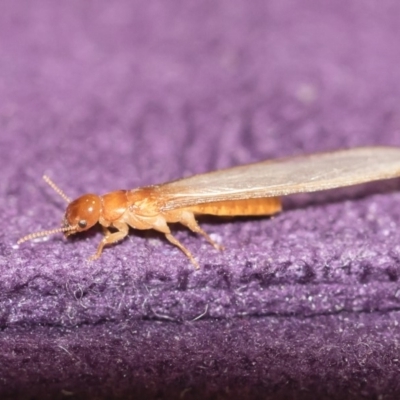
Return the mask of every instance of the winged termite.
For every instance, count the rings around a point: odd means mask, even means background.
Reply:
[[[129,227],[136,229],[154,229],[165,234],[166,238],[184,252],[196,268],[200,267],[191,252],[172,235],[168,223],[181,223],[194,232],[203,235],[216,249],[221,249],[197,223],[194,215],[205,214],[220,216],[241,216],[272,215],[282,210],[280,197],[296,193],[310,192],[348,186],[379,180],[394,178],[400,176],[400,148],[386,147],[363,147],[260,162],[207,173],[157,185],[143,187],[131,190],[121,190],[108,193],[104,195],[86,194],[72,201],[45,175],[44,180],[68,202],[62,228],[33,233],[21,238],[17,243],[63,231],[66,236],[87,230],[97,223],[103,226],[105,236],[99,245],[97,251],[90,259],[94,260],[100,257],[104,246],[121,240],[127,236]]]

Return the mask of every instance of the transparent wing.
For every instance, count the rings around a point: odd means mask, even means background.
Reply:
[[[161,208],[165,210],[180,208],[198,204],[219,201],[280,196],[303,192],[311,192],[359,184],[372,181],[394,178],[400,176],[400,148],[384,147],[364,147],[352,149],[266,161],[198,175],[170,182],[154,187],[162,203]]]

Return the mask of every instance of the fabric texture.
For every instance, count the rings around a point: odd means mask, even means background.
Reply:
[[[87,263],[103,236],[99,227],[67,240],[59,234],[16,245],[18,238],[30,233],[59,227],[66,204],[40,177],[48,174],[71,198],[160,183],[198,173],[278,157],[368,145],[400,145],[400,91],[399,2],[392,0],[376,3],[338,0],[334,2],[274,0],[170,1],[4,1],[0,4],[0,391],[1,398],[34,399],[79,398],[148,399],[322,399],[399,399],[400,275],[400,197],[398,180],[284,198],[284,211],[273,218],[198,219],[203,229],[226,250],[218,253],[203,238],[175,225],[172,233],[193,252],[201,267],[198,271],[179,250],[154,231],[132,231],[123,242],[106,248],[98,261]]]

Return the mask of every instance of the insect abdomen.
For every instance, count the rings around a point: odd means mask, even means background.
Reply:
[[[280,197],[271,197],[269,198],[246,199],[240,200],[230,200],[220,201],[200,204],[193,206],[187,208],[197,214],[205,214],[223,216],[247,216],[268,215],[272,215],[282,210]]]

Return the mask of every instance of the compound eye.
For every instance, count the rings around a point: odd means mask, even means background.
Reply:
[[[84,228],[87,226],[87,221],[85,220],[81,220],[78,222],[78,226],[83,229]]]

